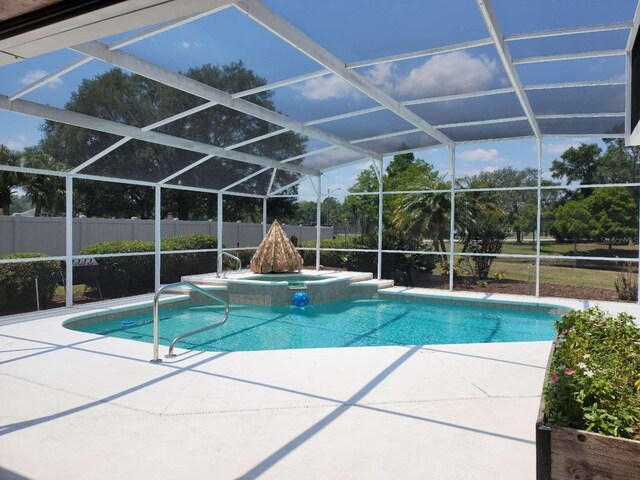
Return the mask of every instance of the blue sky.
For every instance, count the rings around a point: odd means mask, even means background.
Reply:
[[[403,0],[325,0],[321,2],[296,2],[289,0],[267,0],[263,2],[346,63],[484,38],[489,36],[474,0]],[[223,65],[240,59],[269,83],[322,69],[319,65],[232,7],[228,9],[129,46],[123,49],[176,72],[207,63]],[[493,45],[445,54],[358,68],[358,73],[400,101],[510,86]],[[543,0],[529,1],[493,0],[497,16],[505,34],[632,20],[637,1],[629,0]],[[280,111],[302,122],[374,106],[378,104],[332,74],[274,90],[274,99]],[[552,82],[624,79],[624,60],[622,56],[518,65],[517,69],[524,86]],[[576,90],[530,92],[531,103],[536,113],[611,113],[623,110],[623,85]],[[514,93],[480,99],[411,106],[414,111],[432,123],[441,124],[524,115]],[[458,176],[508,166],[535,166],[534,140],[506,142],[486,142],[458,147]],[[628,30],[509,42],[512,57],[625,48]],[[0,68],[0,94],[10,95],[44,75],[81,57],[67,49]],[[384,111],[317,126],[351,140],[413,128],[404,121]],[[82,80],[107,71],[111,67],[95,60],[24,97],[28,100],[63,107]],[[38,119],[3,111],[0,115],[0,142],[18,150],[39,141]],[[545,139],[543,161],[545,168],[565,149],[588,139],[569,137]],[[335,188],[345,188],[362,168],[356,166],[330,172],[327,176]],[[448,170],[446,153],[442,148],[420,152],[418,156],[434,163],[440,171]],[[415,134],[386,141],[385,145],[407,141],[421,146],[430,142],[427,136]],[[454,136],[483,135],[480,128],[446,132]],[[545,126],[551,133],[565,129],[566,124]],[[612,126],[618,119],[602,120],[601,128]],[[364,144],[367,148],[381,148],[381,141]],[[323,147],[321,142],[312,141],[308,150]],[[311,193],[310,187],[302,187],[302,194]],[[110,42],[126,34],[104,40]]]

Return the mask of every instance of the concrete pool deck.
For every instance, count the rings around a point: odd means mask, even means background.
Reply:
[[[184,352],[176,358],[158,365],[148,363],[153,347],[149,344],[67,330],[60,323],[71,315],[67,312],[0,326],[0,478],[59,479],[226,478],[323,479],[431,478],[444,479],[535,479],[535,422],[550,342],[343,348],[220,353]],[[537,302],[583,308],[597,304],[612,312],[624,311],[639,315],[638,305],[606,302],[585,302],[544,298]],[[530,297],[443,292],[411,288],[410,293],[532,302]],[[93,309],[110,309],[122,302],[105,302],[76,308],[72,314]],[[407,288],[395,287],[384,292],[407,292]]]

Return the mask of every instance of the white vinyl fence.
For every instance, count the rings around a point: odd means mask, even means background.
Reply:
[[[54,256],[65,256],[65,217],[40,217],[0,216],[0,255],[23,252],[36,252]],[[73,255],[79,254],[82,249],[91,244],[112,240],[154,240],[154,220],[85,218],[73,218]],[[262,224],[223,222],[223,244],[225,248],[248,246],[258,246],[262,238]],[[217,230],[217,221],[198,221],[162,220],[161,225],[162,238],[194,234],[206,234],[215,235]],[[316,240],[316,226],[303,226],[285,225],[284,228],[288,235],[295,235],[300,242]],[[333,227],[321,227],[321,239],[333,238],[334,231]]]

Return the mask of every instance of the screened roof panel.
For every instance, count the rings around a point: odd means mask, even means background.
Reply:
[[[466,122],[524,116],[524,111],[515,93],[503,93],[505,94],[492,95],[456,100],[452,100],[414,105],[408,107],[425,120],[433,125],[442,125]]]
[[[356,143],[360,146],[372,150],[381,154],[386,154],[394,152],[425,148],[438,145],[440,143],[432,137],[422,132],[411,133],[362,142]]]
[[[532,57],[544,55],[566,54],[592,51],[625,49],[629,35],[629,29],[620,30],[605,31],[571,35],[550,37],[513,41],[508,43],[508,47],[511,54],[514,59],[524,57]]]
[[[273,169],[268,169],[257,175],[247,179],[243,182],[228,189],[227,191],[239,193],[250,193],[260,195],[266,195],[273,173]],[[290,175],[294,175],[295,179],[295,173]],[[263,170],[261,169],[257,171]]]
[[[542,30],[604,24],[628,21],[632,20],[637,2],[634,0],[617,0],[613,1],[601,0],[594,0],[586,2],[582,0],[541,0],[517,2],[517,9],[512,0],[494,0],[493,5],[497,19],[505,35]]]
[[[97,131],[45,120],[42,124],[42,139],[38,146],[57,163],[65,165],[65,169],[69,170],[82,164],[97,155],[105,149],[123,138],[121,137]],[[123,173],[122,178],[129,178]]]
[[[290,131],[286,131],[273,137],[256,142],[234,149],[240,152],[263,156],[281,161],[297,157],[306,154],[311,153],[317,150],[329,147],[330,145],[324,142],[306,138]],[[301,159],[290,162],[295,164],[303,161]]]
[[[233,6],[121,48],[172,72],[185,72],[191,77],[309,125],[301,126],[266,115],[267,121],[215,104],[152,129],[158,132],[281,161],[303,155],[292,163],[320,170],[351,164],[372,155],[441,145],[413,123],[392,112],[359,89],[342,79],[343,73],[323,75],[249,95],[250,89],[324,70],[322,66],[279,37],[276,30],[284,27],[275,20],[267,29],[248,15],[260,15],[259,9],[246,15]],[[457,143],[529,136],[534,134],[493,45],[485,45],[439,54],[352,69]],[[420,51],[470,41],[486,41],[489,35],[475,0],[408,0],[296,2],[289,0],[264,0],[267,7],[337,57],[338,64],[354,67],[382,57]],[[624,116],[624,56],[618,56],[515,65],[541,130],[544,135],[604,135],[621,132]],[[36,105],[28,105],[36,114],[38,105],[51,105],[142,128],[204,105],[206,100],[158,83],[165,78],[151,67],[143,74],[156,79],[150,80],[94,59],[23,97]],[[629,29],[522,40],[508,40],[510,34],[632,21],[637,0],[616,0],[615,9],[610,2],[577,0],[525,2],[494,0],[496,16],[513,58],[625,48]],[[81,172],[156,182],[201,159],[203,154],[131,140]],[[214,189],[225,188],[251,174],[257,174],[230,189],[234,191],[267,190],[273,170],[216,157],[175,178],[174,183]],[[120,137],[47,122],[45,147],[67,168],[82,164],[116,142]],[[12,95],[29,82],[83,57],[70,50],[66,50],[0,67],[0,93]],[[616,82],[616,85],[540,88],[562,82]],[[144,28],[102,39],[111,43],[148,31]],[[433,102],[434,97],[475,93],[478,97]],[[315,140],[312,128],[338,137],[328,143]],[[373,112],[317,123],[321,119],[355,113],[368,109]],[[278,179],[296,178],[296,173],[278,172]],[[285,130],[274,121],[302,131],[304,135]],[[126,65],[126,61],[112,57],[134,71],[147,65]],[[507,93],[483,95],[493,89],[513,90]],[[34,144],[40,136],[32,135],[24,144]],[[350,150],[350,143],[369,152]],[[402,113],[402,105],[388,107]],[[287,37],[295,44],[296,33]]]
[[[203,154],[132,139],[104,156],[82,170],[82,173],[101,176],[114,177],[153,182],[160,181],[179,170],[202,158]]]
[[[55,72],[60,69],[84,57],[84,56],[70,50],[64,49],[12,63],[0,67],[0,94],[11,96],[45,76]],[[63,79],[56,79],[42,87],[48,94],[47,98],[52,99],[56,98],[60,95],[68,95],[69,87]]]
[[[155,130],[159,132],[221,147],[229,147],[254,138],[279,130],[278,126],[254,117],[220,105],[214,105],[206,109],[160,127]],[[180,112],[191,108],[187,102],[180,101]],[[275,139],[271,142],[277,142],[282,139]],[[253,150],[257,153],[255,146]]]
[[[218,190],[227,187],[264,168],[264,167],[217,157],[213,157],[205,162],[200,164],[167,182],[169,184],[179,185]],[[179,171],[179,168],[173,172]]]
[[[123,51],[143,58],[170,70],[184,73],[210,85],[228,92],[236,93],[255,87],[259,84],[269,83],[321,69],[319,65],[234,8],[229,8],[124,47]],[[255,76],[229,77],[241,65],[254,72]],[[209,74],[204,66],[208,64],[222,68]]]
[[[387,93],[398,100],[402,101],[429,98],[485,90],[507,86],[509,83],[494,46],[488,45],[418,58],[379,64],[356,69],[360,74]]]
[[[625,68],[625,56],[613,56],[611,57],[604,57],[566,60],[554,62],[546,62],[516,65],[516,69],[525,88],[530,85],[548,84],[568,82],[611,81],[624,82]]]
[[[596,113],[611,113],[624,112],[625,108],[624,97],[624,85],[614,85],[612,86],[601,86],[573,88],[550,89],[530,91],[527,94],[534,113],[538,115],[555,114]]]
[[[66,86],[65,94],[50,95],[46,88],[40,88],[26,95],[24,99],[40,103],[44,103],[107,120],[143,128],[204,103],[203,99],[175,89],[141,76],[126,71],[97,60],[93,60],[65,74],[61,79]]]
[[[280,189],[288,185],[297,180],[302,180],[303,177],[294,173],[281,170],[277,170],[274,179],[271,189],[271,192],[276,192]],[[286,194],[290,193],[290,189],[288,188],[285,190],[279,192],[275,194]],[[296,186],[292,188],[296,191],[298,191],[300,187]]]
[[[416,127],[388,110],[381,111],[353,117],[315,125],[324,131],[338,135],[348,140],[353,140],[402,131],[414,128]]]
[[[615,134],[620,134],[624,133],[624,125],[625,119],[623,115],[618,117],[605,117],[583,118],[559,119],[540,119],[538,122],[541,132],[546,135],[589,135],[598,134],[604,136],[608,133]]]
[[[342,0],[328,0],[320,2],[294,2],[287,0],[265,0],[265,4],[329,51],[347,63],[362,60],[484,38],[488,36],[484,23],[474,0],[435,0],[427,2],[420,0],[412,0],[399,3],[395,0],[379,0],[372,2],[365,0],[357,0],[346,2]]]
[[[519,121],[491,124],[478,125],[441,129],[442,132],[457,142],[466,142],[477,141],[501,138],[510,138],[534,135],[528,120]]]
[[[364,156],[360,153],[342,148],[337,148],[335,149],[320,153],[316,155],[310,156],[304,160],[303,164],[308,167],[320,170],[323,170],[327,168],[335,167],[356,161]]]
[[[336,75],[330,74],[279,88],[273,90],[275,103],[277,110],[294,119],[304,122],[346,113],[358,110],[379,106],[379,104]]]

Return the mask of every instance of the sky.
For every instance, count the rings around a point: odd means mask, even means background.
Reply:
[[[289,0],[264,0],[265,4],[347,64],[397,54],[487,38],[487,30],[474,0],[404,0],[400,9],[396,0],[325,0],[321,2],[297,2]],[[322,67],[234,8],[230,8],[125,47],[125,51],[177,72],[207,63],[223,65],[240,60],[269,83],[321,70]],[[494,46],[488,45],[437,55],[356,68],[366,79],[400,102],[510,86]],[[586,8],[584,0],[545,0],[527,1],[493,0],[497,18],[505,35],[548,29],[631,21],[637,4],[636,0],[590,0]],[[376,102],[332,74],[273,90],[277,110],[295,119],[304,122],[377,106]],[[624,111],[624,85],[528,91],[529,99],[535,114],[582,113],[618,114]],[[576,60],[521,64],[516,67],[524,87],[546,83],[585,81],[624,81],[624,56],[616,56]],[[415,105],[408,107],[433,125],[439,125],[525,115],[514,92],[480,98]],[[457,149],[457,177],[508,166],[536,167],[535,143],[531,139],[459,145]],[[625,48],[628,29],[626,30],[507,42],[513,58],[572,52]],[[571,134],[618,129],[622,116],[593,119],[538,121],[546,137],[543,146],[543,170],[547,176],[551,161],[569,147],[599,139],[573,138]],[[0,94],[11,95],[45,75],[81,58],[76,52],[65,50],[0,67]],[[390,112],[374,112],[344,120],[319,123],[316,127],[351,141],[416,128]],[[28,100],[63,108],[82,81],[108,71],[112,67],[94,60],[23,97]],[[0,142],[17,151],[40,140],[39,119],[0,110]],[[440,129],[456,141],[501,136],[531,135],[530,125],[526,120],[504,124]],[[361,147],[382,151],[431,146],[437,142],[423,132],[364,142]],[[347,189],[364,166],[360,164],[327,172],[324,188]],[[304,163],[317,168],[357,158],[350,151],[341,150],[308,158]],[[417,151],[417,156],[433,163],[441,173],[448,172],[447,152],[441,148]],[[327,146],[322,141],[310,140],[308,152]],[[108,43],[129,36],[131,31],[103,40]],[[302,196],[314,193],[310,185],[301,185]],[[570,136],[552,137],[559,132]]]

